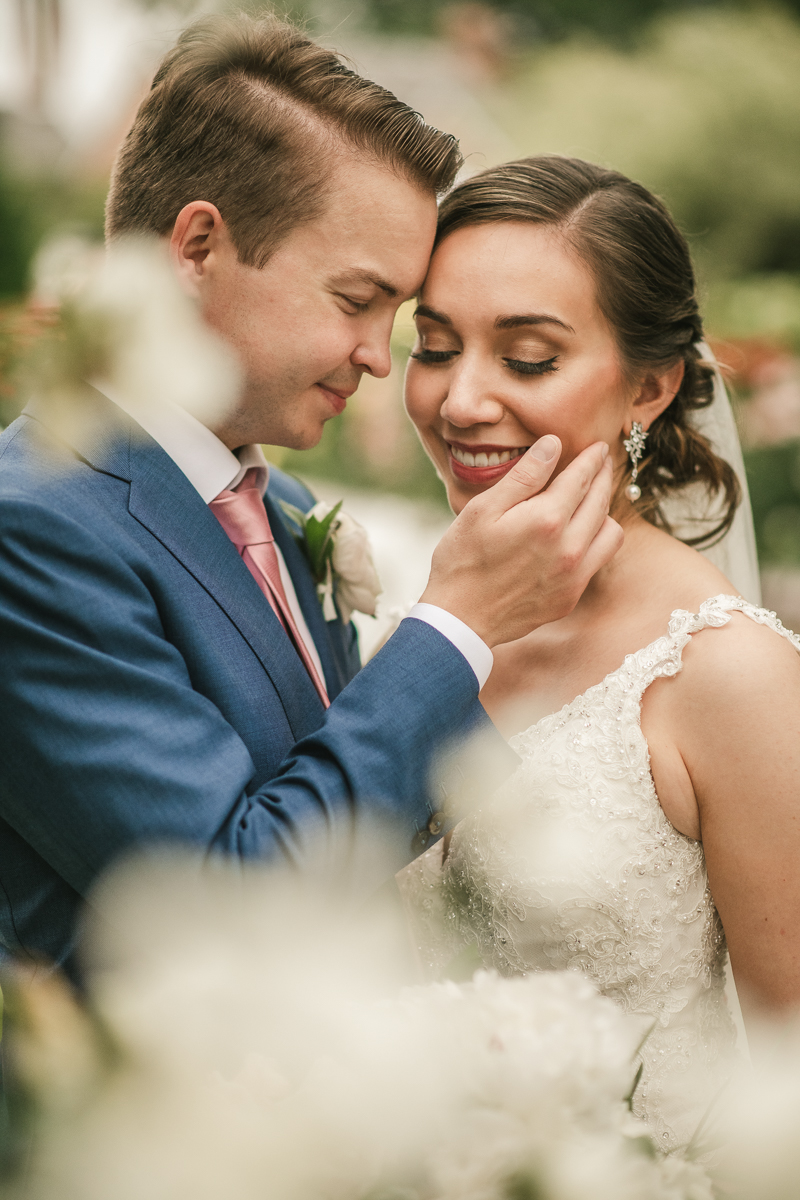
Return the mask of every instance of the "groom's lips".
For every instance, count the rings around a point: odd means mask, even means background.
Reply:
[[[470,444],[448,441],[449,463],[454,476],[465,482],[475,484],[493,483],[511,470],[517,461],[527,450],[529,446],[513,447],[497,445]]]
[[[354,393],[351,391],[339,391],[321,383],[315,384],[321,391],[332,407],[336,415],[340,415],[346,407],[347,399]]]

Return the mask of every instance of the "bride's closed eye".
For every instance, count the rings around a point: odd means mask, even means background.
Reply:
[[[433,364],[446,362],[457,356],[460,352],[455,350],[451,351],[440,351],[421,349],[418,351],[412,352],[410,357],[424,364]]]
[[[503,361],[509,369],[519,374],[540,375],[554,371],[558,369],[555,365],[558,355],[546,360],[535,361],[504,358]],[[461,352],[456,350],[448,351],[441,351],[421,349],[411,353],[410,357],[423,364],[434,365],[449,362]]]
[[[559,369],[555,364],[559,356],[557,355],[547,360],[535,361],[523,360],[508,358],[502,360],[509,369],[517,373],[531,375],[540,375],[552,372]]]

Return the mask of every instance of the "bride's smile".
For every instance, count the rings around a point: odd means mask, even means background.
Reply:
[[[559,469],[594,441],[607,441],[617,464],[624,463],[623,435],[630,427],[632,406],[640,391],[623,371],[613,332],[600,308],[592,275],[561,236],[541,224],[509,222],[461,228],[443,240],[434,254],[415,315],[418,336],[408,367],[406,394],[407,409],[446,486],[451,506],[457,513],[472,496],[490,486],[511,469],[515,459],[543,434],[557,434],[563,447]]]
[[[489,482],[493,482],[511,469],[512,463],[527,450],[528,446],[509,448],[497,445],[471,444],[447,441],[452,460],[451,467],[454,475],[465,482],[479,485]]]

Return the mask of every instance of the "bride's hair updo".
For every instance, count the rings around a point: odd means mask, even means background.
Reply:
[[[693,428],[688,414],[712,403],[715,371],[702,361],[697,345],[704,337],[696,296],[696,284],[688,246],[663,203],[643,187],[617,172],[577,159],[555,156],[530,157],[487,170],[454,188],[440,205],[437,244],[452,232],[463,227],[507,221],[530,222],[556,227],[596,279],[598,305],[615,333],[624,373],[632,382],[649,370],[665,370],[682,360],[685,368],[681,386],[669,406],[652,424],[637,481],[643,492],[634,507],[650,522],[672,531],[660,503],[690,483],[701,484],[722,503],[711,529],[696,537],[683,539],[692,545],[710,544],[722,537],[731,525],[741,494],[738,479],[730,464],[715,454],[708,440]]]

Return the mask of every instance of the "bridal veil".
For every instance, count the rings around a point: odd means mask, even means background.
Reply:
[[[715,452],[732,466],[739,480],[742,498],[730,529],[719,542],[701,552],[722,571],[740,595],[757,606],[762,601],[752,513],[741,447],[735,420],[719,365],[707,342],[698,345],[703,360],[715,368],[714,397],[710,405],[693,413],[691,419],[695,428],[709,440]],[[680,494],[663,501],[662,509],[677,537],[694,537],[703,531],[704,526],[711,529],[716,522],[716,508],[710,512],[707,492],[703,486],[685,488]]]

